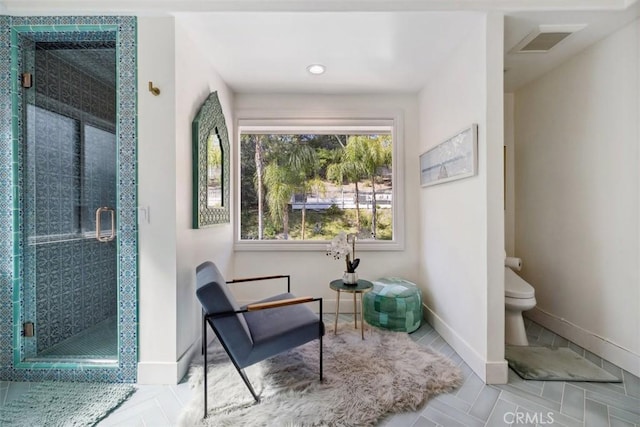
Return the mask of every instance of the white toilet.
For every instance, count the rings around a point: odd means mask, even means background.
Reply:
[[[535,293],[534,288],[514,272],[511,268],[505,267],[505,341],[507,345],[528,346],[528,340],[526,335],[522,312],[534,308],[536,304]]]

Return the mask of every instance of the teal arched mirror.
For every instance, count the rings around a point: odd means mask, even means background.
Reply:
[[[230,147],[224,115],[216,92],[212,92],[201,106],[192,124],[193,144],[193,228],[201,228],[230,221],[230,183],[229,179],[230,167]]]

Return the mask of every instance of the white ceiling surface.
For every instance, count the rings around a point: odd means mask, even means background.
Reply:
[[[365,93],[416,92],[423,87],[431,75],[478,24],[478,12],[413,12],[268,12],[235,12],[187,13],[177,15],[178,21],[188,29],[207,54],[222,77],[235,92],[338,93]],[[507,12],[505,19],[505,92],[511,92],[533,80],[637,17],[639,8],[637,3],[625,10],[599,11]],[[540,24],[587,24],[585,28],[575,33],[546,53],[512,53],[508,52]],[[325,75],[313,76],[306,73],[306,65],[319,62],[327,67]]]
[[[226,83],[236,92],[309,93],[367,93],[418,92],[425,84],[429,76],[480,21],[473,12],[363,12],[353,13],[331,12],[317,13],[297,12],[245,13],[223,12],[178,15],[177,21],[192,34]],[[327,67],[324,75],[311,75],[306,70],[307,65],[319,63]]]
[[[65,11],[76,13],[81,11],[90,12],[98,12],[111,11],[120,13],[146,11],[182,12],[227,11],[419,11],[490,10],[516,11],[529,10],[598,10],[621,9],[637,0],[28,0],[0,0],[0,11],[4,5],[9,12],[22,12],[30,14],[36,11],[44,12]]]
[[[617,11],[579,12],[520,12],[507,15],[505,19],[505,38],[504,79],[506,92],[511,92],[554,68],[572,56],[629,23],[640,15],[640,3],[636,3],[625,10]],[[574,33],[546,53],[513,53],[509,51],[531,32],[541,24],[546,25],[587,24],[585,28]]]
[[[476,14],[491,10],[505,13],[505,91],[511,92],[546,72],[639,16],[639,3],[635,0],[29,0],[0,0],[0,9],[13,14],[136,13],[175,14],[179,25],[183,25],[200,45],[224,80],[237,92],[324,93],[371,93],[414,92],[420,90],[431,75],[478,22]],[[586,28],[569,37],[547,53],[511,54],[509,50],[540,24],[587,24]],[[327,72],[321,76],[311,76],[305,71],[308,64],[319,62],[327,66]]]

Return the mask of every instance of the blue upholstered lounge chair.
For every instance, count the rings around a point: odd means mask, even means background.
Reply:
[[[259,403],[259,399],[245,374],[243,369],[253,364],[316,339],[319,339],[319,375],[322,382],[322,337],[324,333],[324,325],[322,321],[322,298],[304,297],[296,297],[290,293],[290,276],[284,275],[259,277],[233,280],[226,282],[213,262],[204,262],[196,268],[197,287],[196,294],[203,308],[202,336],[204,360],[204,417],[207,413],[207,323],[210,325],[255,400]],[[283,293],[243,307],[239,307],[226,284],[253,281],[287,278],[287,293]],[[304,303],[319,302],[319,315],[314,314]]]

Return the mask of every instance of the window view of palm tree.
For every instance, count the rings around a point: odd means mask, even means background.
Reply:
[[[353,134],[306,134],[240,133],[241,202],[240,235],[241,240],[330,240],[340,232],[357,233],[360,239],[393,240],[392,134],[388,132]]]

